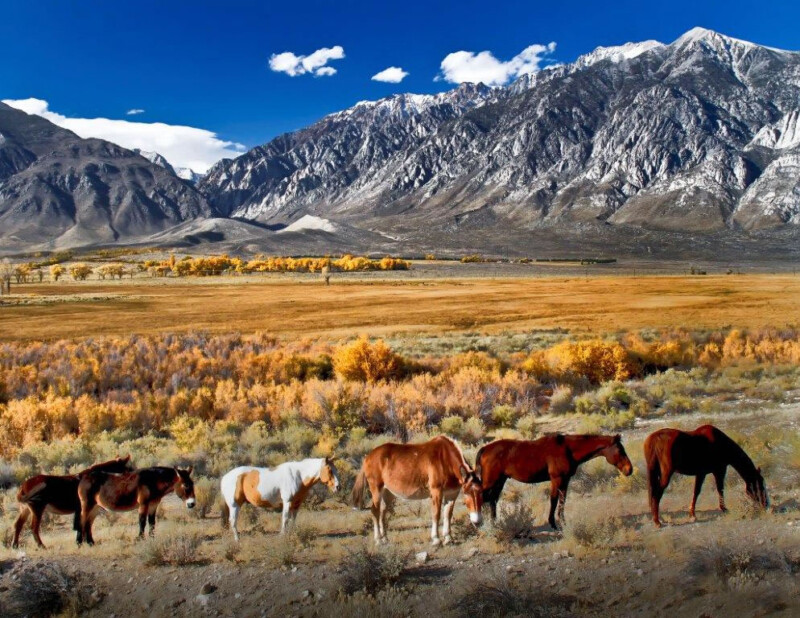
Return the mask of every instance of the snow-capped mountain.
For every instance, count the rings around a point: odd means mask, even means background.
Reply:
[[[175,167],[170,164],[165,157],[156,152],[148,151],[144,151],[140,149],[134,149],[133,151],[155,164],[168,170],[179,178],[188,182],[193,185],[197,183],[204,175],[198,173],[187,167]]]
[[[398,95],[332,114],[305,129],[282,136],[239,157],[217,163],[197,186],[219,211],[237,217],[286,223],[308,214],[366,227],[384,233],[462,229],[533,229],[594,223],[668,231],[700,232],[779,227],[797,223],[800,216],[796,170],[800,92],[800,54],[768,48],[696,27],[670,44],[649,41],[595,49],[571,64],[554,66],[497,90],[467,83],[440,95]]]

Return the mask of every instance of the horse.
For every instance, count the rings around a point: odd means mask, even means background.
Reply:
[[[704,425],[690,432],[667,428],[656,431],[648,436],[644,444],[644,450],[648,471],[650,508],[655,526],[661,527],[659,508],[661,498],[675,472],[696,477],[694,491],[690,509],[690,520],[696,521],[695,506],[707,474],[714,474],[719,500],[719,507],[722,512],[727,512],[724,500],[724,483],[728,465],[732,466],[745,482],[746,494],[750,499],[763,508],[768,508],[768,498],[763,476],[743,449],[727,435],[713,425]]]
[[[569,482],[581,464],[596,457],[603,456],[625,476],[629,476],[634,469],[621,442],[621,436],[551,434],[532,441],[505,439],[496,440],[482,447],[476,456],[476,469],[483,479],[483,499],[490,505],[492,521],[497,517],[496,506],[505,483],[508,477],[523,483],[538,483],[550,480],[550,506],[548,522],[554,530],[560,529],[564,521],[564,509]]]
[[[40,527],[43,515],[46,511],[65,515],[74,513],[73,528],[77,534],[77,544],[82,543],[82,533],[80,523],[80,502],[77,495],[78,484],[82,476],[97,469],[111,473],[118,473],[132,470],[130,463],[130,455],[97,464],[83,471],[73,475],[37,475],[27,479],[21,485],[17,494],[19,505],[19,513],[14,526],[13,548],[18,548],[20,535],[26,522],[30,518],[33,537],[40,548],[45,548],[40,535]]]
[[[84,475],[79,482],[77,493],[81,504],[81,526],[84,538],[89,545],[93,545],[92,525],[101,507],[106,510],[117,511],[130,511],[138,508],[139,518],[139,539],[144,537],[145,524],[149,522],[149,535],[154,536],[157,509],[163,497],[173,492],[191,509],[195,506],[194,482],[190,476],[194,467],[190,466],[187,470],[174,467],[151,467],[116,475],[101,471],[93,471]]]
[[[444,504],[443,536],[445,545],[451,542],[450,526],[454,505],[460,491],[463,491],[471,522],[476,526],[481,526],[482,489],[480,476],[469,466],[457,444],[448,437],[440,435],[424,443],[418,444],[386,443],[374,449],[365,457],[351,494],[352,505],[358,508],[363,508],[365,489],[369,487],[372,498],[371,511],[374,527],[374,538],[376,543],[387,543],[386,529],[386,512],[392,507],[395,498],[410,500],[420,500],[431,497],[431,543],[438,546],[441,542],[438,532],[441,512]]]
[[[307,459],[297,462],[285,462],[273,469],[245,466],[238,467],[226,473],[221,480],[221,491],[225,504],[223,511],[223,522],[227,519],[233,531],[235,541],[240,540],[236,525],[240,508],[246,502],[258,507],[275,508],[282,506],[281,535],[285,533],[290,525],[296,518],[298,510],[313,486],[321,482],[334,492],[338,491],[340,487],[338,472],[331,458]]]

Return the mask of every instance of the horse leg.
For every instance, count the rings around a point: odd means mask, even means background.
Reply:
[[[84,539],[88,545],[92,546],[94,545],[94,541],[92,533],[92,526],[93,522],[96,517],[99,507],[96,503],[90,507],[82,506],[81,519]]]
[[[696,476],[696,477],[692,501],[689,514],[692,521],[696,521],[696,503],[702,489],[706,475],[704,474],[700,474]]]
[[[284,500],[282,509],[281,534],[285,534],[287,532],[289,525],[289,513],[291,506],[290,502]]]
[[[431,541],[433,545],[438,545],[441,543],[438,532],[442,503],[442,491],[439,489],[431,489],[430,493],[431,497],[431,514],[432,518],[431,537]]]
[[[724,499],[724,487],[727,467],[726,467],[714,472],[714,476],[717,490],[719,498],[719,507],[722,512],[727,512],[727,510]]]
[[[384,543],[388,542],[386,530],[387,530],[387,516],[394,503],[394,496],[385,487],[382,492],[379,507],[379,530],[381,539]]]
[[[484,498],[489,504],[492,521],[495,524],[497,517],[497,504],[507,478],[505,475],[501,475],[490,489],[485,492]]]
[[[31,511],[27,504],[20,504],[20,511],[14,526],[14,535],[12,544],[12,548],[16,549],[19,545],[19,539],[23,528],[29,517],[30,517]]]
[[[229,505],[229,523],[231,528],[233,532],[235,541],[239,542],[239,536],[237,526],[238,516],[240,508],[240,505],[235,502],[231,505]]]
[[[139,526],[139,533],[138,538],[143,540],[144,536],[145,529],[147,522],[148,508],[146,503],[140,503],[138,508]]]
[[[76,542],[78,546],[82,545],[83,541],[83,533],[81,525],[81,518],[80,507],[75,512],[73,522],[73,528],[76,533]]]
[[[149,529],[149,536],[154,538],[154,532],[156,521],[156,515],[158,507],[159,507],[160,501],[157,501],[150,504],[147,509],[147,513]]]
[[[561,494],[561,487],[563,482],[561,477],[555,476],[557,477],[551,477],[550,500],[550,506],[548,522],[555,531],[560,529],[555,516],[557,506],[560,500]]]
[[[37,544],[40,548],[45,549],[45,546],[40,536],[40,529],[41,523],[44,513],[44,508],[40,507],[31,507],[31,511],[32,515],[31,522],[32,533]]]
[[[443,521],[443,527],[444,545],[448,544],[452,542],[452,539],[450,534],[451,522],[453,512],[455,504],[455,499],[447,499],[444,504]]]
[[[661,528],[660,513],[660,501],[666,488],[670,482],[672,471],[664,469],[657,460],[652,462],[648,462],[648,482],[649,494],[651,511],[654,523],[657,528]]]
[[[557,513],[557,521],[560,528],[563,528],[565,521],[564,512],[568,486],[570,479],[569,477],[564,477],[559,487],[559,497]]]

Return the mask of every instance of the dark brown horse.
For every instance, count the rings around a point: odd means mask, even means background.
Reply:
[[[643,444],[648,471],[650,505],[654,523],[657,527],[661,526],[659,511],[660,501],[674,472],[697,477],[690,509],[690,517],[695,520],[695,506],[707,474],[714,474],[719,499],[719,508],[725,513],[724,486],[727,467],[732,466],[745,482],[747,496],[765,509],[768,505],[767,493],[762,475],[741,447],[719,429],[711,425],[704,425],[690,432],[666,428],[652,433]]]
[[[564,508],[569,481],[581,464],[591,459],[601,456],[627,476],[632,473],[633,468],[622,444],[620,435],[611,436],[595,435],[573,435],[553,434],[531,441],[504,439],[494,441],[481,448],[476,456],[476,471],[483,481],[483,498],[490,506],[492,519],[496,519],[496,506],[505,483],[508,477],[523,483],[537,483],[550,481],[550,508],[548,522],[555,529],[559,529],[564,520]],[[556,519],[556,507],[559,515]]]
[[[75,475],[37,475],[26,480],[22,483],[17,494],[19,505],[19,513],[14,529],[13,547],[18,548],[21,531],[30,517],[33,536],[38,546],[44,548],[40,535],[40,525],[45,511],[61,514],[74,514],[73,527],[77,534],[77,543],[82,543],[82,535],[80,523],[80,503],[77,493],[79,482],[83,475],[96,470],[100,470],[110,473],[119,473],[132,470],[130,463],[130,455],[124,457],[97,464]]]
[[[149,534],[153,536],[157,509],[163,497],[173,492],[191,509],[195,506],[194,484],[191,478],[192,467],[185,470],[174,467],[151,467],[124,474],[115,475],[100,471],[94,471],[83,476],[78,487],[78,495],[81,505],[81,526],[84,538],[89,545],[93,545],[92,524],[100,508],[113,511],[130,511],[138,508],[139,518],[139,537],[143,538],[146,523],[149,523]]]

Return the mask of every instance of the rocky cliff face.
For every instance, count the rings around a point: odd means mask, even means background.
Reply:
[[[99,139],[84,139],[37,116],[29,115],[0,103],[0,234],[4,245],[25,247],[35,245],[44,248],[104,244],[144,237],[190,219],[213,216],[214,212],[202,195],[175,176],[173,172],[131,151]]]
[[[572,64],[550,68],[500,89],[468,84],[435,96],[399,95],[375,102],[364,102],[295,133],[284,135],[236,159],[219,162],[197,186],[216,208],[227,215],[270,222],[290,222],[306,214],[328,217],[388,233],[510,226],[515,230],[573,226],[588,222],[665,231],[696,232],[773,228],[800,223],[797,174],[800,97],[800,54],[767,48],[696,28],[667,46],[653,41],[595,50]]]

